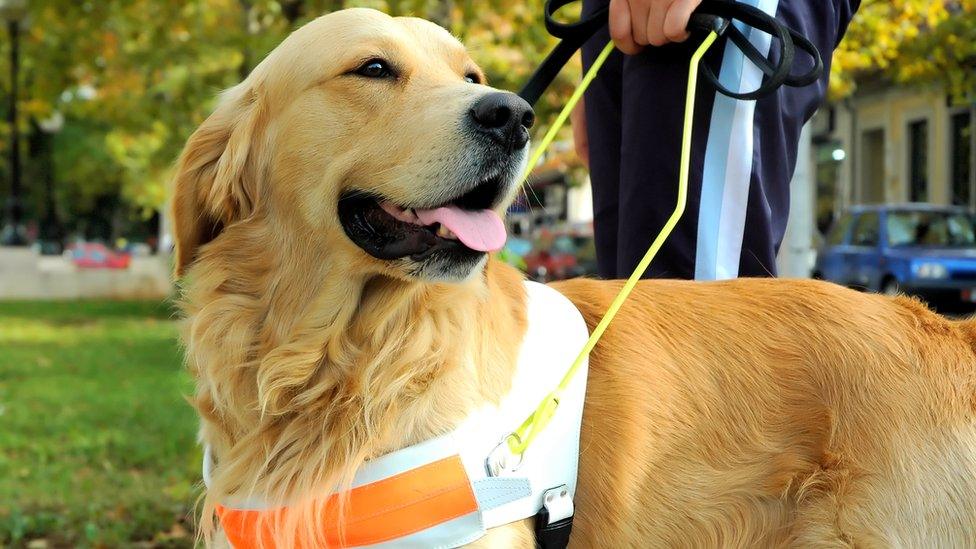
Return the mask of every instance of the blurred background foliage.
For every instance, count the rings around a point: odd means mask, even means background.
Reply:
[[[840,99],[855,92],[858,81],[881,79],[900,84],[945,84],[955,103],[974,101],[976,86],[976,0],[863,0],[844,40],[835,52],[830,89],[832,99]]]
[[[220,91],[236,83],[293,29],[324,13],[346,7],[368,6],[396,15],[416,15],[441,23],[467,44],[495,87],[516,89],[544,56],[552,42],[541,24],[542,0],[507,2],[496,0],[400,0],[378,1],[305,0],[200,0],[178,1],[138,0],[32,0],[22,47],[22,132],[39,140],[52,140],[56,203],[62,219],[75,220],[72,230],[97,234],[112,229],[95,225],[118,223],[122,217],[149,217],[164,205],[171,167],[188,135],[205,119]],[[43,191],[33,189],[44,148],[31,146],[27,138],[24,145],[27,184],[30,200],[28,218],[43,210]],[[542,108],[543,116],[570,91],[580,72],[575,67],[565,72]],[[37,124],[56,113],[65,117],[62,131],[47,136]],[[7,41],[2,40],[0,96],[9,92]],[[0,122],[0,153],[6,154],[8,128]],[[0,166],[0,196],[5,194],[6,173]]]
[[[171,166],[186,138],[209,112],[219,91],[236,83],[293,29],[323,13],[351,6],[369,6],[396,15],[416,15],[441,23],[466,43],[496,87],[517,90],[553,43],[542,25],[542,0],[513,2],[497,0],[82,0],[32,0],[23,46],[22,127],[26,157],[29,218],[37,219],[47,196],[36,182],[45,177],[40,171],[53,164],[57,209],[73,231],[93,238],[130,219],[148,219],[164,206]],[[972,63],[976,48],[975,0],[866,0],[836,56],[831,93],[836,100],[854,92],[859,79],[883,78],[898,82],[945,81],[958,100],[971,99],[974,86]],[[551,112],[565,100],[579,76],[578,63],[568,67],[539,107],[540,131],[552,119]],[[63,130],[46,135],[38,124],[56,113],[64,117]],[[0,94],[8,93],[7,40],[2,40]],[[0,122],[0,154],[6,154],[8,127]],[[0,164],[0,196],[6,195],[7,167]]]

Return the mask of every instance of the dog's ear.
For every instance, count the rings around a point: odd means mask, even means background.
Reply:
[[[172,216],[175,240],[175,277],[182,276],[194,259],[199,247],[215,239],[225,226],[247,217],[253,212],[259,192],[260,173],[259,148],[256,138],[264,121],[263,101],[255,90],[242,84],[225,93],[216,109],[190,137],[177,163],[173,187]]]

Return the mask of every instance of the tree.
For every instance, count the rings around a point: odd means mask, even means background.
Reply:
[[[225,12],[236,4],[232,0],[183,2],[124,1],[80,2],[61,0],[34,0],[25,42],[23,78],[26,90],[21,102],[25,114],[21,132],[38,132],[35,122],[59,110],[68,120],[55,141],[55,170],[62,210],[75,217],[92,210],[103,197],[120,194],[133,208],[147,215],[163,203],[166,171],[179,149],[178,139],[199,121],[216,91],[233,83],[232,72],[242,62],[238,43],[244,31],[226,33]],[[211,38],[206,45],[191,40],[194,32]],[[47,160],[31,158],[28,167]]]
[[[171,167],[187,137],[212,109],[218,92],[235,84],[293,29],[326,12],[355,5],[374,7],[395,15],[414,15],[434,19],[465,41],[496,87],[517,90],[554,42],[542,26],[543,0],[510,3],[499,0],[392,0],[388,1],[298,0],[190,0],[172,3],[150,0],[31,0],[31,20],[24,45],[24,132],[36,131],[36,122],[58,111],[66,116],[65,128],[55,139],[55,169],[60,208],[72,218],[90,212],[105,195],[119,195],[131,211],[147,216],[164,206]],[[559,79],[538,109],[542,120],[566,99],[580,73],[576,65]],[[44,161],[28,158],[28,164]]]
[[[904,84],[937,82],[943,84],[956,101],[972,101],[976,88],[976,0],[864,0],[845,37],[835,53],[831,86],[831,97],[838,99],[853,93],[860,79],[881,78]]]

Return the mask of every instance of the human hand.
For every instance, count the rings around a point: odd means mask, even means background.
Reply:
[[[584,98],[581,97],[579,101],[570,114],[570,118],[575,150],[579,158],[586,167],[589,168],[589,147],[587,131],[587,126],[584,102]]]
[[[647,45],[661,46],[671,42],[681,42],[688,38],[687,26],[691,15],[702,0],[611,0],[609,8],[609,30],[616,47],[626,54],[632,55],[638,53]]]

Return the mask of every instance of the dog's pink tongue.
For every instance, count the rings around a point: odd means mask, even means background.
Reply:
[[[454,233],[465,246],[478,251],[492,252],[502,249],[507,237],[503,222],[496,212],[488,209],[476,211],[465,210],[452,205],[431,210],[414,210],[423,225],[430,225],[434,223],[440,223]]]

